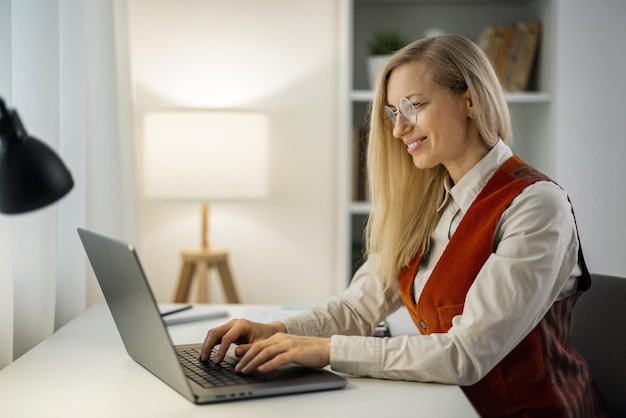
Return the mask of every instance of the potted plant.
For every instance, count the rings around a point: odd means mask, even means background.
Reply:
[[[372,88],[374,87],[379,73],[389,57],[392,54],[406,45],[407,43],[406,39],[397,32],[392,30],[388,31],[383,31],[375,32],[368,42],[367,44],[369,55],[367,59],[368,71],[370,86]]]

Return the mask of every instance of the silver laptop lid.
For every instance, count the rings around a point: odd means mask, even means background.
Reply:
[[[128,354],[137,362],[190,400],[194,400],[188,381],[180,367],[177,356],[168,332],[159,314],[157,303],[147,281],[134,246],[84,229],[79,228],[78,232],[90,262],[95,273]]]

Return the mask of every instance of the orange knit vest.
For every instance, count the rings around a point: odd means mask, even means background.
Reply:
[[[571,328],[571,310],[578,296],[590,287],[591,278],[579,249],[579,259],[583,269],[576,294],[556,302],[538,325],[499,363],[482,379],[475,384],[461,388],[482,417],[544,417],[567,416],[600,417],[606,416],[603,404],[592,380],[588,366],[582,357],[569,343]],[[526,164],[514,155],[500,167],[481,191],[463,218],[428,280],[417,303],[413,299],[413,285],[422,254],[417,254],[408,266],[401,271],[398,279],[402,298],[421,334],[444,333],[451,329],[453,317],[462,313],[466,295],[476,276],[494,249],[494,231],[502,214],[525,187],[537,181],[550,179]]]

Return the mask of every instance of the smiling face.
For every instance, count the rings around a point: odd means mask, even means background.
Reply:
[[[417,168],[426,169],[442,164],[448,171],[455,184],[488,152],[488,148],[481,140],[474,121],[470,117],[474,111],[469,91],[459,94],[442,85],[433,82],[424,64],[416,61],[399,65],[389,75],[386,92],[387,104],[392,110],[397,110],[401,99],[406,98],[416,108],[417,116],[414,124],[398,114],[392,135],[404,143]]]

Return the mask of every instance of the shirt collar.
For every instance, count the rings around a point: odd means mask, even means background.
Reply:
[[[499,140],[485,156],[473,167],[465,174],[457,184],[452,185],[448,177],[444,183],[444,197],[442,203],[438,206],[437,211],[442,210],[446,205],[451,197],[458,207],[465,213],[483,187],[501,165],[509,158],[513,155],[511,148],[505,144],[502,140]]]

